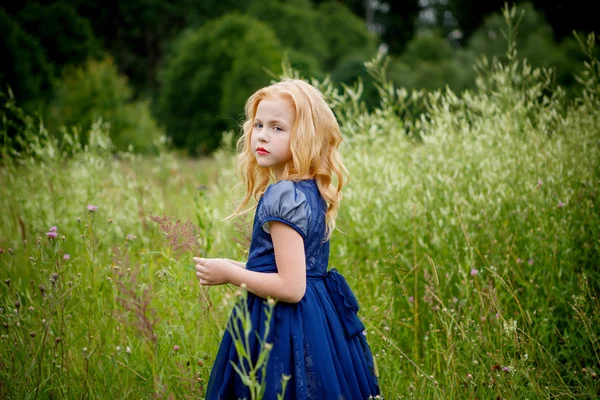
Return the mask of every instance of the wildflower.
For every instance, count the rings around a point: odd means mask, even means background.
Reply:
[[[63,260],[69,260],[70,258],[70,254],[64,254],[63,256]]]
[[[538,179],[537,184],[538,188],[542,186],[543,182],[542,180]]]
[[[79,216],[77,219],[78,224],[79,223],[81,222],[81,218]]]
[[[57,238],[58,236],[58,234],[54,231],[49,231],[51,232],[46,232],[47,237],[51,239]]]
[[[516,261],[517,264],[520,264],[524,261],[520,258],[518,258]]]
[[[113,220],[111,217],[108,221],[108,224],[112,224]]]
[[[61,237],[61,241],[62,239],[64,241],[66,238],[66,236],[62,235]]]
[[[179,351],[180,347],[178,345],[174,345],[173,349],[175,352]]]
[[[53,226],[48,230],[51,232],[57,232],[57,226]]]
[[[88,212],[92,213],[97,211],[98,207],[94,205],[88,205],[87,208]]]
[[[33,331],[31,332],[30,333],[30,337],[35,338],[37,334],[35,333],[37,332]]]
[[[414,297],[412,296],[411,295],[408,299],[409,302],[413,303],[414,301]]]
[[[199,252],[197,240],[198,228],[189,221],[183,223],[178,220],[174,222],[172,218],[165,215],[161,217],[157,216],[149,216],[153,221],[159,224],[160,228],[165,234],[167,238],[169,247],[177,253],[186,252],[198,253]]]
[[[117,352],[120,352],[121,351],[121,347],[119,346],[117,346],[116,349]]]
[[[504,366],[503,368],[502,366],[502,371],[506,373],[510,372],[509,371],[509,367],[508,366]]]
[[[270,306],[274,306],[275,304],[275,300],[273,298],[269,298],[268,301],[268,305]]]
[[[127,354],[131,354],[132,351],[130,347],[128,345],[126,348],[126,352]]]
[[[534,264],[534,259],[529,259],[528,261],[528,265],[530,265],[530,266]]]
[[[473,268],[472,268],[470,272],[470,275],[473,276],[474,276],[478,275],[479,271],[477,269]]]
[[[566,204],[561,201],[559,201],[557,207],[560,208],[564,207],[565,205]]]
[[[264,346],[265,350],[269,351],[270,350],[272,349],[273,345],[274,344],[269,343],[265,343]]]
[[[126,238],[127,241],[134,241],[136,238],[137,237],[131,234],[128,234]]]
[[[473,378],[472,374],[470,373],[468,373],[466,377],[467,377],[468,380],[472,380]]]

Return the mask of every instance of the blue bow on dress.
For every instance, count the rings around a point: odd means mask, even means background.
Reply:
[[[357,316],[359,309],[359,305],[357,300],[347,282],[345,278],[338,272],[336,268],[333,268],[327,272],[325,279],[325,283],[335,308],[339,316],[347,337],[349,338],[353,337],[365,329],[364,325]]]

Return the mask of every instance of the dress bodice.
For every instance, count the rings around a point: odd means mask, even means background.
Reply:
[[[330,247],[329,240],[325,240],[326,228],[326,216],[327,206],[319,191],[315,179],[294,182],[283,180],[269,186],[259,201],[256,209],[247,265],[248,270],[265,264],[264,260],[272,260],[274,256],[274,249],[272,240],[269,230],[269,221],[275,221],[282,222],[292,227],[303,237],[306,262],[307,276],[323,276],[327,273]]]

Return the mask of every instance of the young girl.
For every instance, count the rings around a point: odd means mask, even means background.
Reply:
[[[341,162],[337,149],[342,139],[338,123],[319,90],[301,80],[285,80],[259,90],[248,99],[245,108],[246,119],[238,146],[241,150],[238,160],[247,189],[245,197],[232,216],[243,214],[252,196],[258,199],[248,260],[245,264],[226,259],[211,259],[195,258],[197,275],[202,285],[216,285],[228,283],[247,288],[252,325],[259,335],[251,335],[253,356],[257,357],[260,350],[257,336],[262,336],[265,324],[264,301],[269,297],[277,299],[267,343],[272,345],[267,365],[265,399],[276,399],[282,391],[282,376],[291,376],[285,391],[284,399],[363,400],[379,395],[379,386],[375,375],[372,354],[363,333],[365,327],[357,317],[359,306],[345,279],[334,269],[328,271],[329,237],[333,230],[347,171]],[[207,400],[250,398],[248,389],[232,365],[240,363],[230,332],[226,331],[213,367],[207,389]]]

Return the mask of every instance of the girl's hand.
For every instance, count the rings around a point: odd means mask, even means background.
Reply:
[[[193,260],[197,263],[195,267],[196,271],[196,275],[200,281],[200,285],[218,285],[228,283],[229,279],[230,269],[235,266],[227,259],[215,258],[209,258],[205,259],[203,258],[193,257]]]

